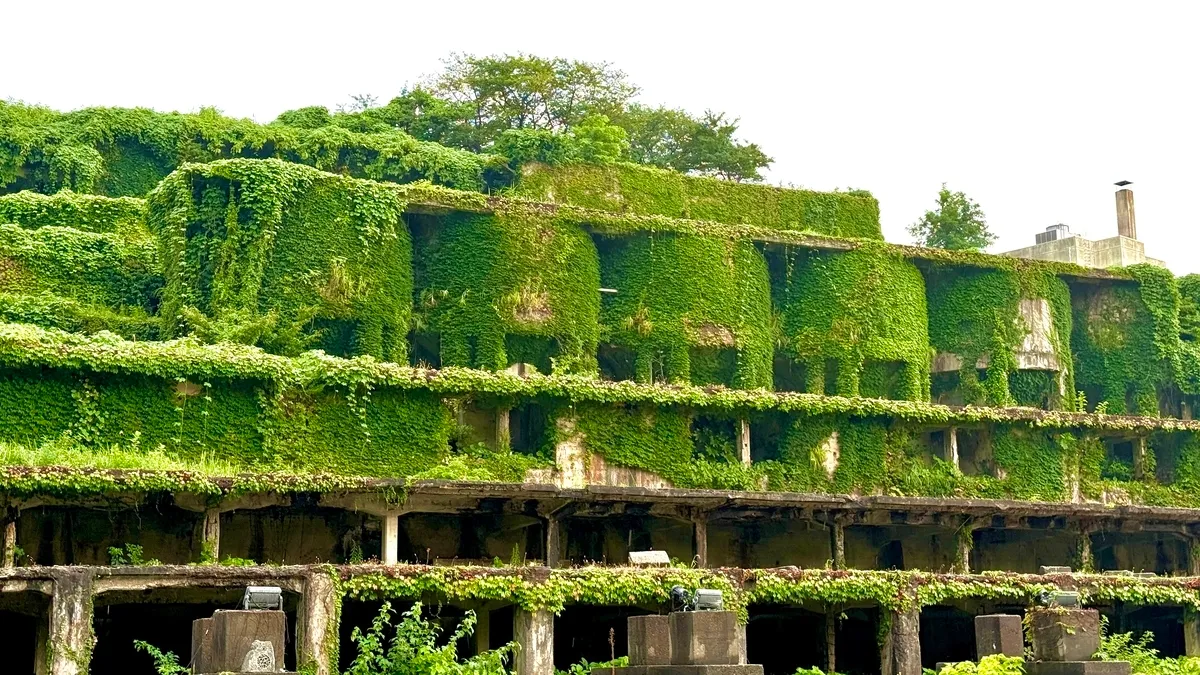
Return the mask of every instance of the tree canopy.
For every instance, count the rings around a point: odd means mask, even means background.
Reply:
[[[938,193],[936,209],[925,212],[921,219],[909,226],[908,230],[919,245],[930,247],[954,250],[982,250],[995,241],[995,235],[988,229],[984,213],[979,205],[962,192],[951,192],[944,183]]]
[[[316,129],[329,124],[364,132],[396,127],[419,139],[479,152],[492,152],[508,157],[514,166],[530,160],[556,164],[578,161],[597,163],[625,161],[734,180],[761,180],[760,170],[773,162],[758,145],[737,139],[738,119],[711,110],[698,117],[679,109],[647,106],[633,101],[639,90],[624,73],[606,62],[595,63],[521,54],[481,57],[456,53],[446,60],[444,70],[403,91],[384,105],[376,105],[372,95],[357,95],[335,114],[320,106],[284,112],[275,123]]]

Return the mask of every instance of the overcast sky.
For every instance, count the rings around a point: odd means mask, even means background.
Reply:
[[[640,100],[700,112],[709,107],[741,118],[742,137],[759,143],[775,160],[767,180],[815,189],[869,188],[880,200],[886,239],[909,242],[905,227],[930,207],[942,181],[980,202],[998,239],[994,252],[1032,245],[1035,232],[1060,221],[1094,239],[1116,235],[1113,181],[1134,180],[1139,234],[1151,256],[1165,259],[1177,274],[1200,272],[1195,199],[1200,157],[1200,2],[917,2],[654,2],[408,2],[256,3],[251,0],[188,2],[4,2],[6,67],[0,72],[0,96],[65,109],[94,105],[142,106],[187,112],[211,104],[230,114],[268,122],[283,110],[313,104],[337,105],[353,94],[370,93],[385,101],[403,86],[440,69],[440,59],[455,51],[483,54],[518,52],[615,63],[642,89]]]

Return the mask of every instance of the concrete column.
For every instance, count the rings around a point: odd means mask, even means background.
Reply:
[[[514,640],[519,646],[514,659],[513,675],[554,675],[554,613],[544,610],[529,611],[518,608],[514,615]]]
[[[890,650],[890,661],[884,671],[884,675],[922,675],[921,654],[919,638],[920,610],[915,607],[906,611],[891,611]]]
[[[1094,570],[1094,561],[1092,553],[1092,548],[1090,536],[1090,528],[1084,527],[1080,531],[1077,541],[1077,551],[1079,559],[1079,572],[1089,572]]]
[[[35,634],[34,675],[49,675],[49,626],[48,617],[41,617],[37,625]]]
[[[743,418],[737,421],[736,436],[736,445],[741,463],[748,466],[752,463],[751,454],[751,440],[750,425],[748,420]]]
[[[962,574],[969,574],[971,569],[970,562],[970,553],[972,549],[973,541],[973,533],[974,525],[972,521],[968,520],[961,527],[956,534],[955,540],[956,546],[956,550],[952,572]]]
[[[945,431],[943,453],[943,459],[954,466],[955,468],[959,468],[959,459],[957,439],[957,427],[951,427]]]
[[[827,605],[825,613],[825,635],[826,673],[836,673],[836,625],[837,611],[831,606]]]
[[[0,556],[2,559],[3,568],[7,569],[15,567],[16,537],[17,532],[16,525],[16,516],[14,511],[10,510],[8,515],[3,519],[3,538],[2,553]]]
[[[209,508],[204,511],[201,536],[202,548],[203,553],[211,557],[214,562],[220,560],[220,511],[216,508]]]
[[[836,519],[830,524],[831,550],[833,569],[842,570],[846,569],[845,550],[845,532],[844,525]]]
[[[694,530],[695,558],[699,567],[703,568],[708,566],[707,519],[703,516],[698,516],[693,520]]]
[[[485,607],[480,607],[475,610],[477,620],[474,635],[476,650],[476,654],[480,654],[488,650],[490,645],[490,622],[491,612]]]
[[[738,623],[737,628],[738,643],[739,648],[738,663],[740,665],[744,665],[748,663],[747,648],[747,628],[746,624]]]
[[[398,559],[399,517],[396,513],[388,512],[383,516],[382,521],[383,528],[382,553],[383,563],[386,565],[397,565]]]
[[[51,598],[48,634],[50,648],[49,667],[50,675],[86,675],[89,668],[92,649],[94,645],[92,603],[93,576],[91,570],[68,567],[54,570],[53,594]]]
[[[1146,465],[1146,456],[1149,451],[1146,437],[1138,437],[1133,440],[1133,478],[1136,480],[1143,480],[1147,478]]]
[[[563,544],[562,539],[562,526],[559,518],[553,515],[546,518],[546,566],[552,568],[556,568],[561,564]]]
[[[1188,538],[1188,576],[1200,576],[1200,538]]]
[[[511,408],[498,408],[496,411],[496,418],[493,441],[495,450],[502,450],[510,448],[511,444],[510,425]]]
[[[1200,617],[1197,616],[1194,609],[1185,609],[1185,615],[1183,624],[1185,643],[1185,655],[1191,657],[1200,656]]]
[[[1133,239],[1137,238],[1135,214],[1133,196],[1132,190],[1125,188],[1115,192],[1118,227],[1118,235]]]
[[[336,656],[337,639],[338,611],[335,583],[333,578],[325,571],[315,571],[308,574],[305,580],[302,598],[299,604],[297,620],[297,661],[300,670],[309,664],[315,665],[315,675],[337,675],[336,664],[329,661]],[[331,645],[335,651],[330,651]]]

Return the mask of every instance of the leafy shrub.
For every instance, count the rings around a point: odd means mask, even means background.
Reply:
[[[162,565],[161,561],[154,559],[145,560],[143,556],[143,547],[139,545],[126,543],[123,547],[109,547],[108,551],[110,558],[110,565],[117,566],[145,566]]]
[[[159,675],[191,675],[191,669],[179,664],[178,656],[172,652],[161,650],[145,641],[135,640],[134,645],[138,651],[143,651],[150,655],[154,662],[155,672]]]
[[[604,668],[617,668],[626,667],[630,664],[627,656],[623,656],[609,661],[597,662],[590,662],[586,659],[582,659],[577,663],[573,664],[566,670],[555,669],[555,675],[589,675],[593,669]]]
[[[1107,661],[1129,661],[1133,675],[1200,675],[1200,658],[1190,657],[1166,658],[1159,656],[1158,651],[1150,646],[1153,640],[1153,633],[1145,630],[1136,639],[1133,632],[1109,634],[1107,618],[1102,618],[1100,650],[1094,655],[1097,659]]]
[[[369,628],[365,631],[357,627],[352,631],[352,641],[356,644],[358,653],[345,675],[506,675],[505,663],[517,645],[510,643],[496,650],[489,650],[465,660],[459,660],[456,653],[457,642],[473,634],[476,621],[475,613],[470,610],[442,646],[437,645],[441,627],[434,622],[422,617],[422,602],[414,603],[393,629],[391,604],[385,602]]]
[[[1023,659],[1019,657],[1010,657],[1003,655],[997,654],[984,657],[977,663],[970,661],[949,664],[940,671],[938,671],[938,675],[1024,675]],[[932,673],[933,671],[926,669],[925,673]]]

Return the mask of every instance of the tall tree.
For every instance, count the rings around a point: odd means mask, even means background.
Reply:
[[[916,240],[919,245],[952,250],[982,250],[995,241],[996,237],[989,231],[982,208],[962,192],[951,192],[944,183],[938,194],[936,209],[927,211],[921,219],[909,226],[908,231]]]

